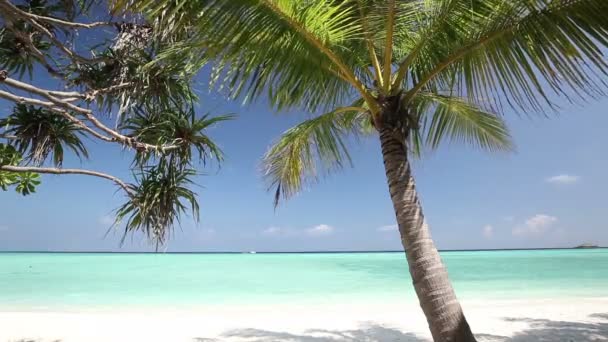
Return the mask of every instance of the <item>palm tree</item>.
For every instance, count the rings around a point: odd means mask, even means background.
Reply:
[[[417,155],[427,146],[434,149],[444,140],[462,141],[487,150],[507,150],[511,148],[509,133],[500,115],[505,108],[527,113],[547,113],[558,108],[550,98],[561,97],[573,101],[603,95],[608,66],[601,50],[608,45],[608,0],[314,0],[306,1],[284,0],[145,0],[130,3],[136,8],[145,10],[156,28],[164,31],[181,30],[189,35],[191,41],[174,45],[173,52],[166,52],[164,58],[174,58],[185,51],[191,60],[202,65],[212,61],[211,83],[231,96],[251,100],[266,94],[275,108],[301,108],[317,115],[286,132],[265,156],[266,175],[276,190],[276,200],[294,195],[308,182],[316,180],[321,168],[333,170],[349,161],[345,136],[371,131],[378,133],[388,186],[414,286],[435,341],[475,341],[426,224],[409,162],[410,155]],[[128,1],[118,1],[118,6],[127,5]]]

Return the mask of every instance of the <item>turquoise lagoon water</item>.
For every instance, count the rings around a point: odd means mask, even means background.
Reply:
[[[388,253],[232,254],[110,254],[74,253],[0,253],[0,310],[98,310],[124,308],[158,307],[180,309],[233,304],[237,305],[348,303],[359,301],[379,302],[405,298],[415,300],[403,253]],[[584,250],[457,251],[441,253],[460,299],[512,299],[570,297],[608,297],[608,249]]]

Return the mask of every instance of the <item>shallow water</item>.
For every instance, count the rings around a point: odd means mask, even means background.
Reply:
[[[392,301],[398,299],[415,300],[403,253],[379,253],[230,254],[106,254],[84,253],[0,253],[0,310],[94,310],[157,307],[183,309],[221,305],[312,304]],[[583,250],[454,251],[441,253],[459,297],[464,300],[545,298],[566,297],[608,297],[608,249]]]

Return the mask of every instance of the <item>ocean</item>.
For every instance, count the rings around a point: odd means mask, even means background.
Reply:
[[[155,308],[172,309],[185,309],[226,305],[309,304],[368,302],[380,302],[406,299],[416,301],[403,252],[382,252],[376,253],[168,254],[56,253],[0,253],[0,311],[77,311]],[[441,253],[459,298],[463,300],[504,300],[532,298],[536,299],[562,297],[608,297],[608,249],[564,249],[557,250],[455,251]]]

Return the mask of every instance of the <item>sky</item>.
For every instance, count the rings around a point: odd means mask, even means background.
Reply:
[[[608,246],[608,202],[607,155],[608,99],[577,105],[563,105],[559,113],[548,118],[532,113],[520,115],[507,111],[505,115],[517,147],[516,152],[490,153],[457,144],[446,144],[413,163],[420,197],[438,249],[472,249],[570,247],[586,242]],[[385,178],[377,135],[350,142],[353,166],[327,176],[275,210],[273,206],[273,193],[269,192],[261,174],[260,159],[271,143],[283,132],[309,115],[296,109],[278,114],[270,108],[266,98],[246,106],[205,90],[203,77],[198,80],[201,100],[197,107],[199,113],[221,114],[236,113],[239,119],[223,123],[208,132],[223,149],[226,158],[221,166],[199,167],[197,191],[201,208],[201,221],[197,224],[190,218],[184,218],[166,247],[169,252],[204,251],[251,251],[400,250],[401,246]],[[153,251],[154,247],[141,235],[130,236],[121,247],[122,230],[109,230],[115,209],[122,204],[123,196],[113,184],[104,179],[70,175],[58,176],[44,175],[36,194],[24,198],[13,191],[0,192],[0,251]],[[89,139],[87,143],[91,159],[83,162],[68,156],[63,167],[84,168],[109,173],[127,181],[131,179],[130,165],[132,154],[115,145]],[[13,105],[0,101],[0,118],[9,114]],[[35,83],[48,88],[53,82],[42,78]]]
[[[424,210],[439,249],[472,249],[570,247],[586,242],[608,246],[608,202],[607,155],[608,137],[606,133],[608,99],[579,105],[565,105],[557,115],[546,118],[537,115],[519,116],[511,112],[505,114],[517,147],[515,152],[489,153],[458,144],[448,144],[412,162]],[[384,174],[379,145],[376,136],[350,142],[353,165],[323,178],[274,210],[273,199],[261,174],[260,159],[272,141],[288,128],[308,116],[304,112],[275,113],[264,99],[252,105],[243,106],[240,102],[229,102],[216,94],[206,92],[196,109],[201,113],[221,114],[236,113],[239,119],[216,126],[208,132],[223,149],[227,159],[222,165],[200,166],[197,189],[201,208],[201,221],[197,224],[190,218],[184,219],[164,250],[170,252],[203,251],[253,251],[400,250],[401,246]],[[106,180],[82,176],[58,176],[44,175],[42,184],[35,195],[23,197],[12,191],[0,192],[0,251],[152,251],[153,247],[142,235],[129,236],[124,245],[120,245],[122,230],[109,230],[115,210],[124,198],[114,185]],[[79,167],[105,172],[129,180],[130,152],[106,143],[89,140],[91,160],[81,162],[73,158],[66,159],[64,167]],[[1,102],[0,115],[5,116],[12,107]]]

